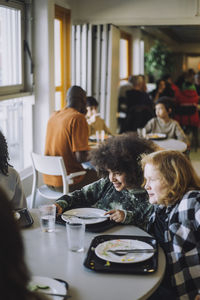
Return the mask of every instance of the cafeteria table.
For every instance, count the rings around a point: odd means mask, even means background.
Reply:
[[[147,299],[156,289],[159,285],[163,277],[165,269],[165,255],[161,248],[158,249],[158,268],[155,272],[147,274],[139,274],[103,273],[88,269],[83,264],[85,258],[92,239],[98,235],[130,235],[149,236],[146,232],[132,225],[117,225],[104,232],[98,233],[86,232],[85,241],[85,251],[80,253],[72,252],[67,249],[66,231],[65,226],[56,224],[56,231],[50,233],[42,232],[39,223],[39,213],[38,209],[31,209],[30,212],[34,220],[33,225],[28,228],[22,229],[22,233],[25,247],[25,259],[32,275],[43,276],[53,278],[58,278],[66,281],[69,285],[69,294],[72,300],[100,300],[104,299],[121,300]]]
[[[165,139],[161,140],[154,140],[152,141],[160,147],[166,150],[174,150],[182,152],[185,152],[187,149],[187,144],[185,142],[175,139]]]

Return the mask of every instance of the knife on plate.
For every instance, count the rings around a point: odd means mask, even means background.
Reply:
[[[112,250],[108,250],[106,251],[117,255],[124,255],[128,253],[155,253],[156,251],[156,249],[149,248],[147,249],[120,249]]]
[[[64,214],[65,217],[74,217],[82,219],[95,219],[104,218],[108,218],[109,216],[110,215],[100,216],[86,216],[76,215]]]

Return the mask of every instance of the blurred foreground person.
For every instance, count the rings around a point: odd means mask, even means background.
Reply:
[[[195,172],[188,158],[180,152],[176,151],[168,151],[167,150],[153,153],[146,156],[142,159],[142,165],[144,170],[145,188],[149,195],[149,202],[154,205],[154,211],[150,219],[148,226],[148,232],[156,237],[166,256],[166,271],[163,281],[158,289],[149,299],[189,299],[194,300],[198,292],[200,285],[200,191],[200,179]]]
[[[30,275],[24,260],[24,248],[22,238],[17,224],[14,216],[12,204],[7,197],[3,190],[0,187],[0,228],[1,232],[0,234],[1,238],[0,257],[0,284],[1,298],[3,300],[35,300],[50,299],[40,294],[32,292],[28,289],[28,285],[30,280]]]

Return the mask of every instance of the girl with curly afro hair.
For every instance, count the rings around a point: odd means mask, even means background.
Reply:
[[[150,141],[138,138],[137,134],[131,133],[127,133],[121,135],[109,138],[103,143],[98,146],[98,148],[91,151],[90,156],[91,163],[95,166],[97,171],[102,177],[101,179],[74,192],[68,195],[64,195],[56,201],[57,210],[59,214],[69,209],[83,207],[93,207],[106,210],[111,220],[118,222],[122,222],[126,224],[133,224],[140,227],[145,228],[146,225],[144,220],[147,220],[152,208],[148,201],[148,196],[145,190],[141,187],[143,180],[143,173],[140,165],[141,155],[145,153],[147,154],[156,150],[156,146]]]

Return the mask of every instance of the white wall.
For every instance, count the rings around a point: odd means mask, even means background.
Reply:
[[[55,91],[54,86],[54,16],[55,4],[62,6],[66,8],[70,8],[69,1],[61,0],[34,0],[34,13],[33,28],[34,36],[33,38],[34,42],[34,46],[33,53],[34,51],[35,73],[35,105],[33,113],[34,117],[34,126],[33,130],[34,140],[34,151],[40,153],[44,153],[45,140],[46,130],[47,123],[50,115],[54,109],[54,95]]]

